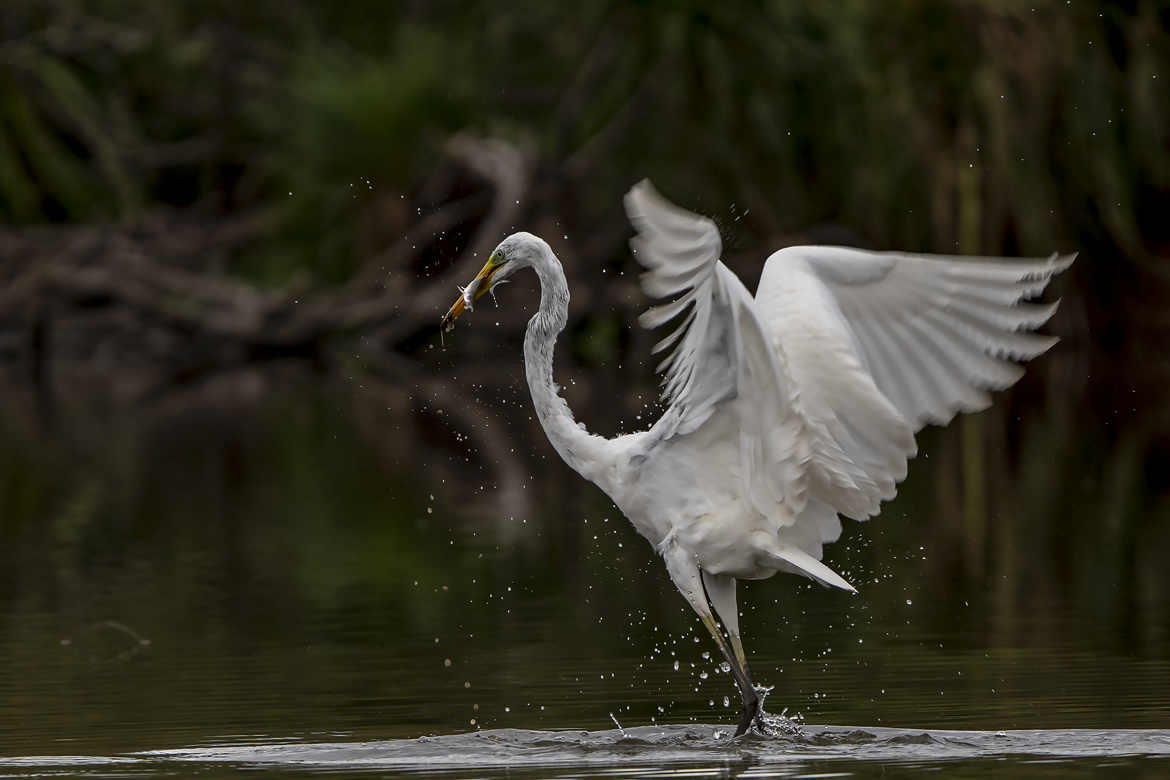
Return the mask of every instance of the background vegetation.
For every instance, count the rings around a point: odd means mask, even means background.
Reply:
[[[67,0],[7,0],[0,21],[0,641],[42,685],[10,700],[10,722],[46,701],[78,704],[55,688],[63,661],[44,662],[42,642],[114,615],[180,649],[196,626],[208,658],[302,629],[317,643],[385,641],[346,634],[328,615],[393,615],[377,627],[413,637],[404,657],[422,657],[431,635],[461,621],[496,647],[523,633],[618,621],[629,630],[582,641],[581,655],[650,654],[647,621],[684,635],[689,624],[632,532],[616,536],[617,514],[556,461],[530,416],[517,355],[533,284],[521,281],[442,346],[435,325],[456,290],[503,234],[524,228],[548,237],[567,266],[574,299],[558,367],[571,404],[591,428],[607,434],[644,425],[656,412],[646,335],[632,326],[640,298],[619,198],[632,182],[649,175],[670,198],[719,220],[732,266],[753,286],[766,251],[798,240],[923,251],[1034,255],[1080,250],[1080,259],[1056,286],[1063,305],[1050,327],[1063,341],[990,411],[926,436],[902,498],[885,512],[879,545],[854,526],[836,562],[882,583],[911,580],[936,597],[915,625],[966,650],[1064,648],[1138,661],[1166,659],[1170,613],[1169,549],[1170,351],[1170,3],[1142,0],[1104,4],[958,0],[704,3],[675,1],[547,3]],[[474,656],[499,697],[563,644],[539,642],[500,663]],[[547,623],[527,622],[516,602],[485,597],[483,583],[532,595],[565,590],[574,610]],[[902,620],[903,592],[877,595],[864,638],[876,658],[899,659],[887,627]],[[409,715],[438,729],[463,724],[472,695],[453,683],[447,708]],[[814,638],[816,617],[782,603],[771,619]],[[808,682],[796,704],[835,717],[872,717],[870,710],[824,708]],[[464,577],[447,578],[454,546],[489,558],[458,558]],[[599,716],[567,708],[559,726]],[[782,663],[789,638],[781,636],[769,658]],[[1021,679],[1018,704],[1036,695]],[[598,542],[597,517],[612,521]],[[1068,715],[1054,699],[1043,712]]]

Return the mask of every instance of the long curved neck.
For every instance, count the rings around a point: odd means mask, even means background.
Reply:
[[[538,418],[550,442],[564,461],[582,476],[600,485],[609,462],[606,456],[607,442],[604,438],[590,434],[582,424],[576,422],[553,379],[553,359],[556,337],[566,326],[569,292],[561,264],[549,250],[542,253],[532,266],[539,277],[541,289],[540,309],[529,321],[524,340],[524,361],[527,381]]]

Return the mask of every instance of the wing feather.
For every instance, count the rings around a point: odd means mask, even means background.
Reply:
[[[670,424],[659,431],[665,438],[694,431],[719,408],[737,416],[744,496],[766,516],[779,504],[788,504],[791,541],[814,556],[840,532],[837,512],[860,520],[876,514],[882,501],[892,498],[916,450],[914,433],[927,423],[947,423],[957,412],[984,409],[990,402],[988,391],[1010,387],[1024,372],[1017,362],[1034,358],[1052,346],[1056,338],[1032,333],[1053,315],[1057,303],[1032,303],[1055,275],[1070,266],[1073,256],[1021,261],[872,252],[836,247],[791,247],[771,255],[754,299],[720,260],[722,246],[715,223],[668,204],[645,180],[630,190],[624,203],[638,235],[630,242],[636,258],[647,269],[640,279],[648,296],[667,300],[648,309],[638,320],[647,329],[673,324],[675,328],[652,348],[654,353],[668,352],[659,365]]]
[[[815,437],[812,446],[814,495],[845,514],[861,519],[874,513],[905,474],[905,460],[914,454],[913,433],[928,423],[946,423],[958,412],[980,410],[991,404],[988,391],[1008,388],[1024,374],[1018,363],[1042,355],[1057,339],[1032,332],[1051,318],[1058,304],[1029,302],[1042,293],[1050,280],[1073,262],[1075,255],[1025,260],[868,252],[845,247],[790,247],[773,254],[767,261],[756,296],[760,317],[779,351],[787,353],[789,369],[799,392],[812,399],[802,407]],[[833,474],[850,473],[864,497],[851,496]]]
[[[630,241],[634,257],[648,270],[641,275],[641,285],[649,297],[671,299],[666,303],[652,307],[639,318],[644,327],[656,328],[682,317],[674,330],[652,347],[652,354],[671,350],[656,369],[663,374],[663,400],[684,407],[679,419],[684,428],[694,429],[709,416],[716,403],[733,395],[737,334],[731,333],[732,309],[715,270],[721,251],[721,240],[713,223],[675,208],[660,197],[647,180],[632,188],[624,200],[628,215],[638,234]]]
[[[644,327],[653,328],[677,321],[675,329],[652,348],[654,353],[671,350],[657,368],[663,375],[663,398],[670,406],[664,418],[674,426],[662,431],[664,439],[696,430],[720,407],[735,418],[739,439],[742,495],[767,518],[783,514],[791,523],[803,508],[807,489],[808,443],[783,366],[756,314],[756,302],[736,276],[720,261],[721,243],[716,225],[709,220],[679,209],[662,199],[646,180],[631,189],[625,200],[627,213],[638,234],[630,243],[635,257],[647,270],[641,277],[642,288],[650,297],[671,299],[648,310],[638,319]],[[778,514],[780,503],[789,510]]]

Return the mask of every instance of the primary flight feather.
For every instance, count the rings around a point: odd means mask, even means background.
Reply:
[[[761,720],[759,693],[751,681],[738,623],[735,580],[768,578],[779,570],[803,575],[827,585],[853,591],[845,580],[821,562],[822,546],[839,538],[842,515],[860,521],[878,514],[881,502],[892,498],[916,450],[914,434],[928,423],[945,424],[957,413],[988,407],[988,391],[1007,388],[1023,375],[1018,362],[1036,357],[1054,345],[1056,338],[1031,333],[1051,317],[1057,305],[1030,303],[1075,256],[1030,260],[936,256],[821,246],[787,247],[768,257],[754,297],[721,260],[722,243],[714,222],[671,205],[643,180],[625,196],[626,211],[636,231],[630,249],[645,271],[641,284],[648,297],[663,300],[638,318],[643,327],[675,326],[656,346],[667,410],[649,430],[608,439],[591,435],[574,419],[553,381],[553,347],[567,320],[569,293],[561,265],[546,242],[526,232],[506,237],[443,319],[446,329],[481,296],[520,268],[533,268],[541,282],[541,305],[528,324],[524,344],[525,371],[537,415],[553,447],[573,469],[602,488],[663,558],[672,581],[699,616],[730,665],[744,704],[737,736]]]

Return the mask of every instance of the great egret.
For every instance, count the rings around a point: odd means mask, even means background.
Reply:
[[[892,499],[916,449],[914,434],[927,423],[946,424],[956,413],[984,409],[991,403],[986,391],[1007,388],[1024,373],[1015,362],[1035,358],[1057,341],[1031,332],[1050,319],[1057,305],[1029,303],[1076,255],[1024,261],[875,252],[831,246],[792,246],[768,257],[755,297],[720,260],[721,240],[714,222],[671,205],[645,180],[628,192],[624,205],[638,235],[630,241],[635,258],[647,269],[641,284],[648,296],[670,300],[645,312],[638,321],[646,328],[679,323],[652,351],[673,350],[661,365],[667,410],[649,430],[607,439],[589,433],[572,415],[553,380],[554,343],[566,323],[569,292],[561,265],[546,241],[523,231],[506,237],[442,319],[445,330],[480,297],[520,269],[533,268],[541,284],[540,310],[528,322],[524,343],[525,371],[535,410],[552,446],[571,468],[603,489],[664,560],[670,577],[710,633],[730,667],[744,703],[736,737],[761,720],[760,692],[752,683],[741,638],[735,592],[737,579],[764,579],[782,570],[855,593],[851,585],[820,561],[823,545],[839,538],[841,515],[861,521],[877,514],[882,501]]]

